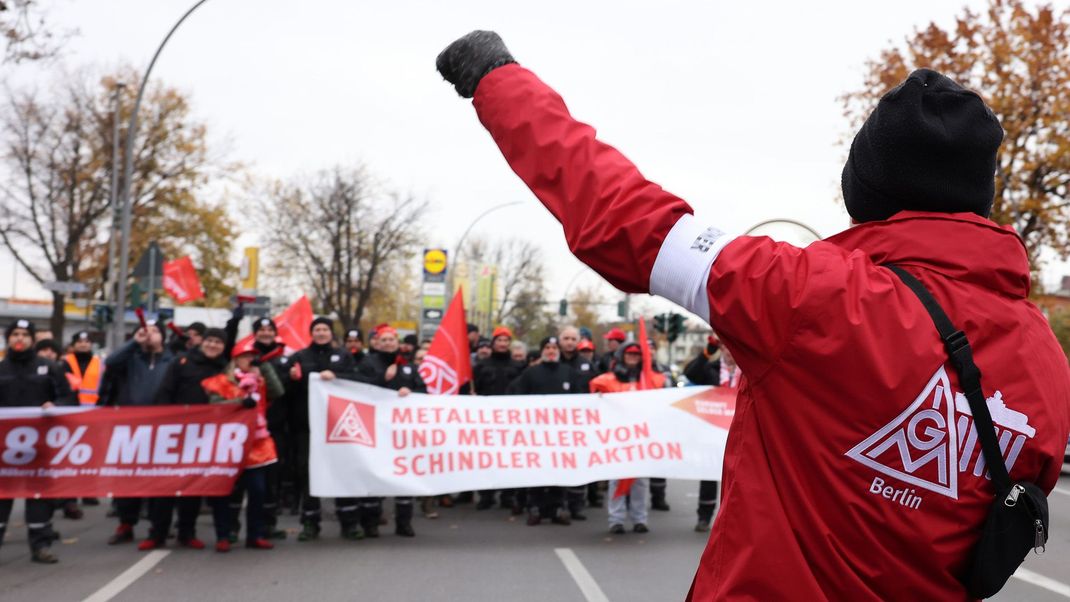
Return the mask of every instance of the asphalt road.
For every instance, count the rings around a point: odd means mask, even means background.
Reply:
[[[471,505],[441,510],[438,520],[415,519],[416,539],[396,538],[387,527],[381,539],[350,542],[337,538],[337,523],[325,522],[323,537],[315,543],[296,542],[297,518],[286,515],[282,523],[292,534],[273,551],[253,551],[238,547],[228,555],[170,548],[162,552],[138,553],[133,545],[109,546],[103,544],[116,522],[105,517],[105,507],[88,508],[84,521],[55,520],[64,540],[53,548],[61,558],[59,565],[43,566],[29,563],[20,503],[0,552],[0,600],[7,602],[75,601],[238,600],[422,600],[641,601],[681,600],[685,596],[707,536],[693,531],[698,483],[672,480],[669,486],[671,512],[651,514],[651,533],[608,536],[604,510],[589,510],[590,520],[567,527],[546,524],[532,528],[500,509],[477,513]],[[1028,559],[1022,577],[1012,579],[998,600],[1063,601],[1070,599],[1070,477],[1064,477],[1050,499],[1053,535],[1045,554]],[[212,542],[210,517],[202,516],[198,532],[206,542]],[[138,525],[137,534],[143,537],[147,525]]]

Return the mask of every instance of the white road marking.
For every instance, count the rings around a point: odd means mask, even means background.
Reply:
[[[1070,496],[1070,490],[1063,489],[1059,487],[1055,487],[1053,490],[1054,492],[1069,496]]]
[[[570,548],[555,548],[555,552],[580,589],[587,602],[609,602],[607,597],[594,579],[575,554]]]
[[[1018,579],[1045,589],[1068,598],[1070,598],[1070,585],[1055,580],[1020,567],[1012,576]]]
[[[149,571],[171,553],[167,550],[155,550],[150,552],[144,557],[110,582],[88,597],[82,602],[107,602],[112,599]]]

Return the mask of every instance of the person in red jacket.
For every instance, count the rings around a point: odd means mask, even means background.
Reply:
[[[1018,233],[989,221],[1001,127],[980,97],[934,71],[919,69],[881,100],[854,140],[842,177],[845,206],[858,226],[802,249],[764,237],[733,236],[697,221],[689,204],[649,181],[620,152],[596,138],[594,129],[572,118],[560,96],[517,62],[493,32],[473,32],[450,45],[437,59],[437,68],[463,97],[472,97],[478,116],[512,168],[561,223],[572,252],[621,291],[663,295],[709,322],[741,368],[743,377],[725,453],[722,507],[689,593],[690,599],[970,599],[962,582],[996,491],[986,474],[971,414],[943,343],[922,303],[884,264],[897,264],[922,281],[970,340],[1012,480],[1030,480],[1049,492],[1057,481],[1070,424],[1070,368],[1044,316],[1028,300],[1031,269]]]

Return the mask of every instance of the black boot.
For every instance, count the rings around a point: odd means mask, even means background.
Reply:
[[[413,498],[408,497],[402,498],[395,498],[395,533],[400,536],[409,537],[413,537],[415,533],[412,526],[412,521],[414,509],[413,506]]]

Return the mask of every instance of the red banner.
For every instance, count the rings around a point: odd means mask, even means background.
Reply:
[[[471,359],[469,350],[462,291],[458,289],[438,328],[426,355],[419,368],[419,372],[427,387],[428,394],[457,394],[461,386],[472,379]]]
[[[218,496],[229,494],[240,472],[255,429],[256,413],[235,404],[102,408],[58,408],[47,412],[37,408],[0,409],[0,498],[42,497],[47,498],[89,497]]]
[[[164,262],[162,284],[163,288],[180,304],[198,300],[205,296],[195,269],[189,255],[172,261]]]

